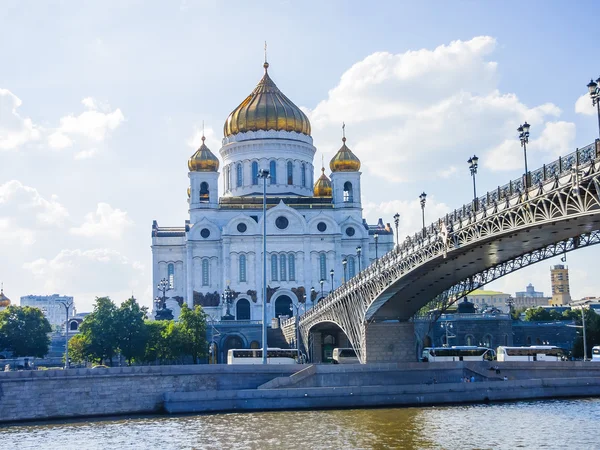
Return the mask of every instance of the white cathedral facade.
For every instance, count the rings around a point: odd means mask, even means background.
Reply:
[[[268,170],[271,176],[266,180],[267,288],[267,318],[292,315],[292,304],[300,307],[300,312],[311,307],[322,297],[393,247],[393,234],[388,224],[367,225],[362,216],[360,161],[346,145],[345,136],[339,150],[330,163],[330,178],[322,171],[315,183],[313,160],[316,152],[307,116],[278,89],[268,74],[268,63],[264,63],[265,74],[254,90],[226,119],[220,155],[224,165],[219,173],[219,161],[204,143],[189,159],[189,218],[182,227],[161,227],[154,221],[152,229],[153,280],[155,298],[164,297],[157,284],[167,279],[166,304],[176,318],[184,301],[189,306],[201,305],[212,319],[218,321],[227,314],[223,294],[229,286],[230,300],[230,319],[241,321],[262,320],[263,290],[263,179],[259,178],[259,170]]]

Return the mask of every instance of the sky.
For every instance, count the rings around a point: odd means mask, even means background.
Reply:
[[[57,293],[74,296],[78,311],[91,311],[95,297],[108,295],[118,303],[133,295],[143,304],[151,307],[151,224],[154,219],[162,226],[183,226],[187,215],[187,160],[199,145],[204,121],[208,147],[218,156],[223,124],[229,113],[250,93],[261,77],[266,40],[270,75],[281,90],[310,116],[313,132],[317,178],[322,154],[327,162],[341,146],[341,123],[346,123],[347,144],[362,161],[362,199],[366,220],[393,222],[392,215],[400,212],[400,240],[420,229],[419,193],[427,192],[426,221],[431,222],[472,199],[472,187],[467,158],[478,155],[477,193],[481,194],[522,175],[523,155],[515,129],[526,120],[531,124],[528,166],[532,170],[598,138],[598,122],[585,85],[600,75],[598,60],[592,57],[600,39],[597,23],[597,3],[590,1],[475,2],[245,1],[26,1],[0,0],[0,276],[6,295],[16,303],[21,295]],[[600,280],[595,273],[599,249],[593,247],[568,254],[572,297],[600,296]],[[550,294],[549,266],[560,262],[557,257],[492,282],[486,287],[514,294],[532,282],[537,290]]]

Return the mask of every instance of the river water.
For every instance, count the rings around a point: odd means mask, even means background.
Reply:
[[[167,417],[159,416],[108,419],[88,421],[53,422],[0,427],[0,448],[15,449],[212,449],[451,449],[600,449],[597,431],[600,418],[600,399],[577,399],[442,407],[243,413]]]

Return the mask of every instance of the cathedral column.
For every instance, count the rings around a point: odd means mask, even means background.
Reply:
[[[186,262],[185,260],[186,267],[185,274],[186,298],[185,300],[188,306],[193,309],[193,284],[194,279],[193,272],[193,257],[192,244],[189,240],[186,243]]]
[[[223,276],[222,281],[223,290],[227,285],[227,280],[230,280],[230,268],[231,264],[230,257],[230,247],[231,245],[230,238],[223,238],[221,248],[222,248],[221,265],[221,272]]]

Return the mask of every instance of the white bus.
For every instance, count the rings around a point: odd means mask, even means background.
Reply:
[[[592,349],[592,357],[591,361],[598,362],[600,362],[600,346],[594,346]]]
[[[553,346],[541,346],[519,347],[513,347],[499,346],[497,349],[497,361],[560,361],[565,359],[564,351],[561,348]]]
[[[463,361],[475,361],[494,360],[494,350],[485,347],[467,346],[453,346],[451,347],[428,347],[423,349],[421,361],[428,362]]]
[[[360,362],[356,353],[353,348],[333,348],[332,359],[333,364],[357,364]]]
[[[262,364],[262,349],[229,349],[227,356],[227,364]],[[296,364],[299,359],[297,349],[267,348],[267,364]]]

